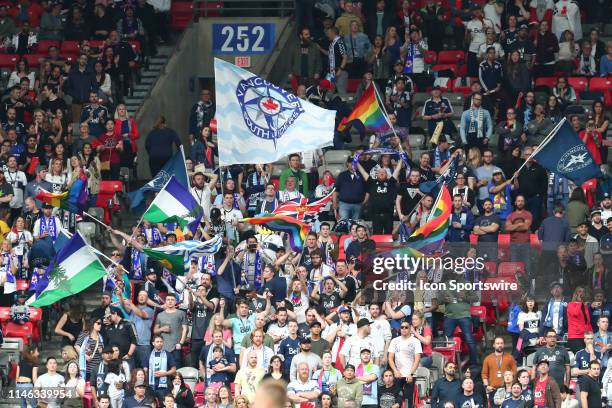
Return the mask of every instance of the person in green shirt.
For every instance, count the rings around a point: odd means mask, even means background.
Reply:
[[[307,196],[309,191],[308,179],[308,175],[305,171],[301,169],[301,159],[299,154],[295,153],[289,155],[289,167],[281,172],[279,182],[279,190],[284,190],[287,178],[291,176],[295,177],[297,185],[297,190],[305,196]]]
[[[472,329],[472,323],[470,309],[471,304],[478,301],[478,297],[476,292],[467,290],[463,291],[449,290],[445,290],[442,295],[443,303],[445,304],[444,327],[445,336],[452,337],[457,325],[461,328],[462,335],[468,346],[470,358],[470,365],[477,365],[477,349],[475,340]],[[463,281],[461,276],[457,275],[457,282]]]

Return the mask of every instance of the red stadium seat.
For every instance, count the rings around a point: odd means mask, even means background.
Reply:
[[[470,86],[465,85],[457,86],[455,82],[455,85],[453,89],[453,92],[460,93],[464,93],[462,94],[467,95],[472,92]],[[470,77],[470,83],[477,82],[479,78],[474,77]]]
[[[25,291],[27,290],[29,286],[29,282],[26,280],[16,280],[16,290],[19,291]]]
[[[472,246],[476,246],[478,242],[478,236],[475,234],[470,234],[469,239],[471,247]]]
[[[587,89],[588,83],[588,79],[585,77],[568,77],[568,81],[569,85],[573,87],[576,92],[576,93],[585,91]]]
[[[427,64],[433,64],[437,63],[437,53],[438,52],[429,50],[424,52],[424,62]]]
[[[15,64],[17,60],[18,56],[19,55],[5,54],[0,54],[0,68],[11,69],[11,70],[15,68]]]
[[[393,243],[393,238],[391,234],[387,234],[389,235],[371,235],[370,238],[371,239],[377,243]]]
[[[535,80],[535,86],[541,86],[550,88],[554,88],[555,87],[557,82],[557,78],[553,77],[540,77]]]
[[[498,237],[498,257],[499,261],[506,261],[510,259],[510,235],[508,234],[499,234]]]
[[[0,323],[3,327],[10,319],[10,307],[0,307]]]
[[[193,395],[194,393],[194,398],[196,406],[200,406],[204,405],[205,400],[204,399],[204,383],[205,382],[201,381],[195,384]]]
[[[355,93],[357,89],[362,81],[361,79],[349,79],[348,81],[347,88],[347,92],[351,93]]]
[[[32,340],[35,342],[39,342],[41,338],[41,332],[40,325],[42,318],[42,309],[38,308],[30,307],[29,309],[30,317],[30,321],[33,325]]]
[[[434,71],[438,71],[451,70],[456,74],[458,71],[458,66],[455,64],[437,64],[432,67],[433,72]]]
[[[30,68],[39,68],[40,66],[40,60],[45,57],[45,54],[28,54],[24,55],[24,57],[28,62]]]
[[[530,235],[530,243],[531,249],[538,252],[538,254],[541,250],[541,243],[539,239],[538,238],[537,234],[533,233],[531,234]]]
[[[109,205],[109,201],[113,199],[114,195],[123,191],[123,185],[122,181],[118,180],[106,180],[100,182],[100,190],[97,197],[96,202],[96,206],[104,209],[104,223],[110,223],[110,214],[114,209],[112,205]]]
[[[525,273],[525,266],[523,262],[501,262],[499,265],[497,275],[499,277],[515,277],[516,273]]]
[[[496,276],[498,272],[497,271],[497,263],[493,261],[487,261],[485,262],[484,263],[485,269],[487,272],[487,274],[489,277]]]
[[[612,87],[612,79],[608,77],[595,77],[590,79],[589,86],[589,91],[594,92],[602,92],[604,95],[604,103],[607,108],[612,107],[612,94],[610,90]]]
[[[78,41],[73,41],[67,40],[69,41],[63,41],[61,45],[60,50],[61,55],[66,56],[76,56],[80,54],[80,50],[79,43]]]
[[[193,16],[193,7],[191,2],[173,1],[171,5],[171,28],[175,31],[181,31],[185,29],[191,20]]]
[[[345,255],[344,244],[346,240],[347,239],[351,237],[349,234],[343,234],[345,235],[341,235],[338,244],[339,251],[338,255],[338,259],[345,259]]]
[[[48,52],[49,47],[54,46],[58,48],[60,48],[60,42],[56,40],[39,40],[37,44],[37,51],[43,54],[47,54]]]
[[[21,338],[25,344],[30,344],[33,340],[33,324],[29,321],[23,324],[20,324],[9,321],[6,325],[3,331],[5,337],[12,337]]]
[[[438,56],[437,63],[440,64],[461,64],[465,61],[466,55],[463,50],[447,50],[438,52]]]

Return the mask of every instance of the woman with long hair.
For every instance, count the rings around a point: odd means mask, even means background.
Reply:
[[[575,103],[577,99],[576,93],[574,89],[568,82],[568,78],[566,76],[557,78],[557,82],[556,86],[552,89],[552,93],[558,100],[561,106],[561,110],[564,111],[570,105]]]
[[[213,334],[217,330],[223,332],[223,344],[225,347],[232,348],[233,344],[232,338],[232,333],[231,329],[227,329],[222,325],[223,319],[219,313],[216,313],[210,320],[209,325],[205,333],[204,338],[205,344],[208,345],[212,344]]]
[[[579,48],[574,38],[574,33],[570,30],[565,30],[561,35],[559,43],[559,50],[556,65],[556,70],[568,74],[568,75],[572,73],[574,66],[574,62],[578,54]]]
[[[115,135],[121,138],[123,142],[123,149],[120,162],[122,167],[126,167],[133,169],[135,165],[135,158],[138,150],[137,141],[140,135],[136,122],[129,114],[125,105],[126,104],[118,104],[114,116],[114,123]]]
[[[268,372],[262,379],[263,380],[270,378],[276,380],[283,380],[288,383],[290,381],[288,373],[284,373],[284,365],[282,360],[280,356],[276,355],[271,357]]]
[[[517,325],[520,331],[520,338],[515,348],[516,352],[514,355],[518,362],[523,354],[524,348],[528,346],[535,346],[540,330],[541,313],[538,309],[537,303],[534,296],[526,295],[521,305],[521,310],[518,315]]]
[[[97,60],[94,64],[94,80],[99,90],[97,95],[107,101],[113,101],[112,86],[112,80],[110,75],[105,71],[103,61]]]
[[[402,44],[395,26],[389,26],[386,31],[384,39],[383,52],[387,53],[387,57],[388,67],[387,72],[392,73],[395,62],[400,59],[400,49]]]
[[[89,203],[90,206],[95,206],[98,193],[100,189],[101,171],[101,164],[99,158],[90,143],[84,143],[81,152],[79,152],[79,156],[82,166],[85,170],[88,176],[88,181]]]
[[[106,131],[93,141],[92,145],[96,150],[99,156],[102,166],[101,171],[103,180],[116,180],[119,178],[120,168],[120,156],[124,149],[122,138],[115,133],[115,123],[113,119],[108,119],[105,124]]]
[[[571,192],[566,211],[566,217],[570,226],[572,235],[576,233],[577,226],[583,222],[588,221],[590,216],[590,211],[586,202],[586,198],[583,188],[577,187]]]
[[[49,171],[45,177],[46,181],[52,184],[52,192],[56,193],[60,193],[64,191],[67,184],[68,178],[64,170],[64,164],[63,160],[59,158],[54,158],[51,162]]]
[[[602,143],[600,149],[600,154],[602,163],[607,163],[608,157],[608,147],[604,141],[607,137],[607,133],[609,126],[610,122],[610,118],[606,112],[603,102],[598,100],[593,102],[591,111],[593,119],[595,123],[595,127],[597,131],[601,134],[602,138]]]
[[[603,254],[597,251],[593,256],[593,265],[588,271],[588,275],[591,280],[591,288],[593,292],[597,290],[602,290],[606,293],[612,293],[612,269],[605,264]]]
[[[33,243],[33,234],[26,228],[24,216],[18,216],[14,222],[10,232],[7,234],[6,238],[11,244],[19,262],[18,271],[21,275],[21,278],[24,278],[24,272],[26,272],[29,266],[28,259],[28,255]]]
[[[83,308],[77,304],[73,304],[59,319],[55,327],[55,333],[62,336],[62,347],[66,345],[74,345],[78,336],[85,328],[85,319],[83,313]]]
[[[155,393],[151,388],[148,383],[148,376],[143,368],[135,368],[130,375],[130,379],[128,387],[125,394],[125,398],[127,398],[134,395],[135,384],[138,382],[144,383],[146,388],[145,395],[145,400],[155,399]]]
[[[20,85],[21,79],[25,77],[29,79],[29,89],[31,90],[35,88],[36,82],[36,73],[30,70],[28,61],[24,58],[21,58],[16,61],[15,66],[15,70],[10,74],[9,79],[7,85],[7,89],[9,89],[16,85]]]
[[[82,174],[86,176],[86,174],[83,169],[81,161],[78,155],[73,155],[68,158],[68,172],[67,187],[71,186],[73,182],[81,178]]]
[[[17,275],[18,267],[18,260],[12,247],[10,242],[7,239],[0,244],[0,286],[4,286],[7,282],[10,275],[15,276]]]
[[[493,402],[495,407],[501,407],[503,403],[506,399],[511,398],[511,394],[512,386],[515,383],[514,374],[512,371],[508,370],[503,373],[503,383],[502,387],[498,388],[495,393],[493,398]]]
[[[80,333],[75,344],[75,348],[79,356],[79,366],[81,370],[81,375],[87,382],[90,377],[91,370],[99,364],[102,360],[102,350],[104,346],[104,340],[100,332],[102,325],[102,317],[93,317],[88,321],[84,331]]]
[[[200,130],[200,135],[195,138],[192,148],[191,158],[194,164],[204,164],[206,169],[210,169],[214,168],[214,157],[219,155],[218,154],[217,146],[212,141],[212,136],[210,128],[211,127],[205,126]]]
[[[74,346],[70,345],[67,345],[62,347],[61,351],[61,355],[64,365],[64,372],[69,362],[74,361],[78,361],[78,354]]]
[[[38,377],[39,356],[40,354],[37,346],[33,344],[29,344],[24,346],[19,363],[17,366],[15,381],[16,381],[16,388],[20,393],[23,392],[27,395],[28,391],[33,389],[33,385]],[[36,400],[33,398],[23,398],[21,401],[21,408],[32,408],[36,407]]]
[[[467,159],[466,166],[472,170],[474,170],[482,165],[482,155],[479,148],[477,147],[470,147],[467,153]]]
[[[580,131],[578,135],[582,141],[586,146],[588,150],[591,154],[596,165],[601,165],[602,163],[600,151],[603,146],[602,142],[603,138],[601,133],[598,131],[593,117],[587,117],[586,122],[586,128]]]
[[[592,331],[589,307],[586,297],[586,289],[582,286],[577,286],[570,301],[567,306],[567,338],[568,336],[567,346],[571,351],[575,353],[585,347],[584,340],[584,334],[588,331]]]
[[[232,402],[232,394],[230,388],[227,386],[221,386],[218,391],[217,393],[218,399],[218,408],[231,408],[233,403]]]
[[[241,395],[237,395],[234,400],[233,408],[248,408],[250,405],[249,399],[245,396]]]
[[[183,376],[180,372],[176,372],[172,377],[171,382],[172,386],[171,393],[174,398],[175,402],[175,408],[193,408],[195,405],[193,394],[189,387],[185,384]]]
[[[420,366],[425,367],[429,367],[433,364],[432,355],[432,340],[433,334],[432,329],[429,325],[422,312],[420,311],[415,311],[412,316],[412,323],[410,331],[415,338],[420,341],[423,351],[420,362]]]
[[[562,112],[561,106],[558,99],[554,95],[550,95],[547,100],[545,108],[545,116],[549,119],[555,124],[559,123],[564,116]]]
[[[181,145],[180,139],[177,133],[172,129],[167,126],[166,119],[164,116],[160,115],[157,119],[152,130],[148,134],[145,141],[145,148],[149,156],[149,165],[151,177],[154,177],[161,169],[166,162],[172,157],[173,153],[172,145],[174,144],[178,149]]]
[[[519,52],[517,51],[511,51],[505,66],[505,73],[504,78],[505,84],[505,88],[509,94],[507,106],[515,106],[519,98],[531,89],[531,74],[525,63],[523,61]]]
[[[65,374],[65,379],[64,388],[71,391],[71,398],[64,398],[62,407],[67,408],[81,408],[84,406],[83,402],[83,398],[85,391],[85,380],[81,375],[81,371],[77,362],[72,360],[67,366]]]

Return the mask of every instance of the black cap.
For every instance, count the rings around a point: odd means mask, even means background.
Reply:
[[[44,204],[43,202],[42,208],[52,208],[50,209],[54,208],[53,205],[50,204],[45,202]]]
[[[153,268],[149,268],[147,272],[147,275],[152,274],[157,274],[156,270]]]
[[[345,370],[349,369],[353,369],[351,370],[355,371],[355,366],[351,364],[347,364],[345,367]]]
[[[372,322],[366,318],[361,318],[357,323],[357,327],[358,329],[365,326],[369,326]]]
[[[545,359],[540,359],[537,364],[538,366],[543,363],[548,364],[546,365],[550,365],[549,361]]]
[[[360,354],[366,352],[371,353],[371,350],[367,348],[363,348],[360,352]]]
[[[116,307],[112,306],[111,308],[110,306],[110,312],[111,316],[113,314],[119,314],[120,316],[121,312],[121,309],[120,309]]]
[[[400,59],[396,60],[396,61],[394,65],[398,65],[398,64],[402,65],[405,63]]]
[[[106,290],[102,292],[102,296],[105,296],[112,297],[112,292],[107,290]]]
[[[102,351],[102,353],[112,353],[113,351],[113,350],[112,346],[108,345],[105,345]]]
[[[591,210],[591,216],[598,213],[601,215],[602,211],[602,209],[598,207],[596,207]]]
[[[315,322],[311,323],[309,327],[311,328],[315,326],[317,326],[321,327],[321,323],[318,321],[313,321]]]
[[[301,338],[299,343],[302,344],[310,344],[312,343],[310,338],[308,337],[305,337]]]
[[[530,27],[526,24],[524,23],[519,26],[519,30],[526,29],[528,30],[529,28]]]
[[[165,236],[166,238],[166,239],[170,236],[174,236],[176,239],[176,233],[173,231],[168,231]]]

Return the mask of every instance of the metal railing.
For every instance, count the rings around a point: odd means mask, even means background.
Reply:
[[[275,1],[247,0],[226,0],[222,1],[208,0],[193,0],[193,13],[194,21],[198,21],[199,17],[286,17],[294,14],[296,5],[295,0]]]

